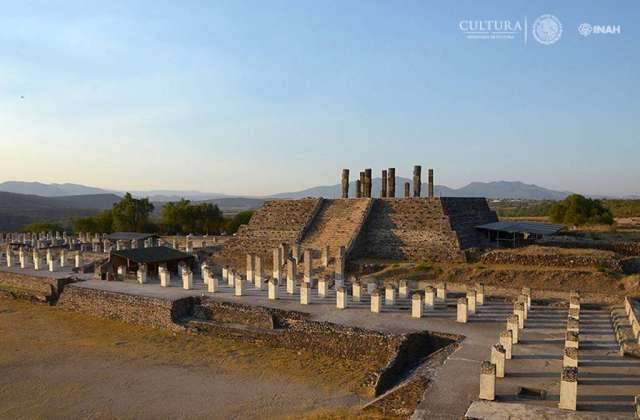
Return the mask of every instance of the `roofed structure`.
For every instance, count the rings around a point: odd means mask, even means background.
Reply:
[[[499,247],[506,242],[510,246],[527,245],[543,237],[553,235],[564,229],[565,225],[530,221],[500,221],[489,223],[476,226],[476,229],[485,232],[488,239]]]
[[[125,232],[115,232],[106,236],[106,239],[113,241],[123,240],[124,241],[130,241],[134,240],[138,241],[145,240],[149,238],[158,238],[159,236],[155,234],[149,233]]]

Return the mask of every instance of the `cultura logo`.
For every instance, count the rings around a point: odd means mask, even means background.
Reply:
[[[540,43],[544,45],[550,45],[556,43],[561,38],[562,32],[562,26],[560,20],[555,16],[546,14],[539,17],[535,20],[532,26],[532,33],[534,38]]]

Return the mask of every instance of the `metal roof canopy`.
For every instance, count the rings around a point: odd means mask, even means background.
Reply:
[[[107,239],[115,241],[120,240],[142,240],[147,239],[153,237],[159,237],[158,235],[150,233],[123,232],[115,232],[106,236]]]
[[[139,264],[160,263],[171,261],[182,260],[192,258],[194,257],[192,255],[164,246],[157,247],[141,248],[111,251],[111,255],[119,256]]]
[[[476,226],[476,229],[514,233],[527,233],[541,235],[553,235],[561,230],[566,226],[559,224],[553,224],[541,222],[525,221],[500,221],[492,223]]]

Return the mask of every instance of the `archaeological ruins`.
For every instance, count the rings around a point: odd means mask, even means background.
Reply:
[[[422,167],[414,166],[412,184],[396,185],[396,168],[381,169],[381,191],[373,192],[373,170],[361,170],[352,184],[349,169],[342,170],[340,199],[311,198],[268,201],[235,236],[168,236],[123,232],[100,234],[56,232],[1,234],[0,295],[54,306],[66,310],[175,331],[240,339],[295,351],[306,350],[337,358],[368,361],[371,369],[363,386],[367,393],[361,411],[410,418],[554,418],[610,418],[640,416],[640,300],[620,287],[604,297],[588,287],[591,278],[604,278],[603,271],[586,269],[600,263],[606,271],[623,273],[638,255],[604,250],[588,255],[551,248],[527,248],[529,254],[495,249],[483,227],[499,221],[484,198],[435,197],[434,172],[428,168],[426,190],[422,192]],[[557,279],[557,284],[543,285],[536,275]]]

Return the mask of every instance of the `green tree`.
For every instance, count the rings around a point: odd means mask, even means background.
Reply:
[[[248,224],[253,214],[253,210],[247,210],[241,212],[237,214],[227,223],[226,230],[227,234],[232,234],[236,233],[241,225]]]
[[[65,229],[59,225],[54,223],[40,222],[35,222],[26,225],[22,227],[21,231],[30,233],[53,232],[61,232]]]
[[[574,225],[595,224],[613,224],[614,220],[613,216],[610,210],[604,206],[600,200],[592,199],[576,194],[568,196],[566,199],[555,204],[550,208],[549,215],[550,220],[556,223],[570,224]]]
[[[117,231],[143,232],[150,226],[149,217],[155,207],[149,202],[148,198],[140,199],[133,198],[130,193],[126,193],[119,203],[114,204],[112,211],[113,219],[113,229]]]
[[[192,204],[189,200],[183,199],[177,202],[171,202],[164,205],[162,209],[161,223],[168,232],[185,234],[188,233],[204,233],[208,234],[216,232],[221,228],[223,221],[223,215],[217,205],[213,205],[209,203]]]
[[[72,221],[73,228],[75,232],[104,233],[109,233],[113,232],[113,214],[111,210],[106,210],[93,216],[78,218]]]

